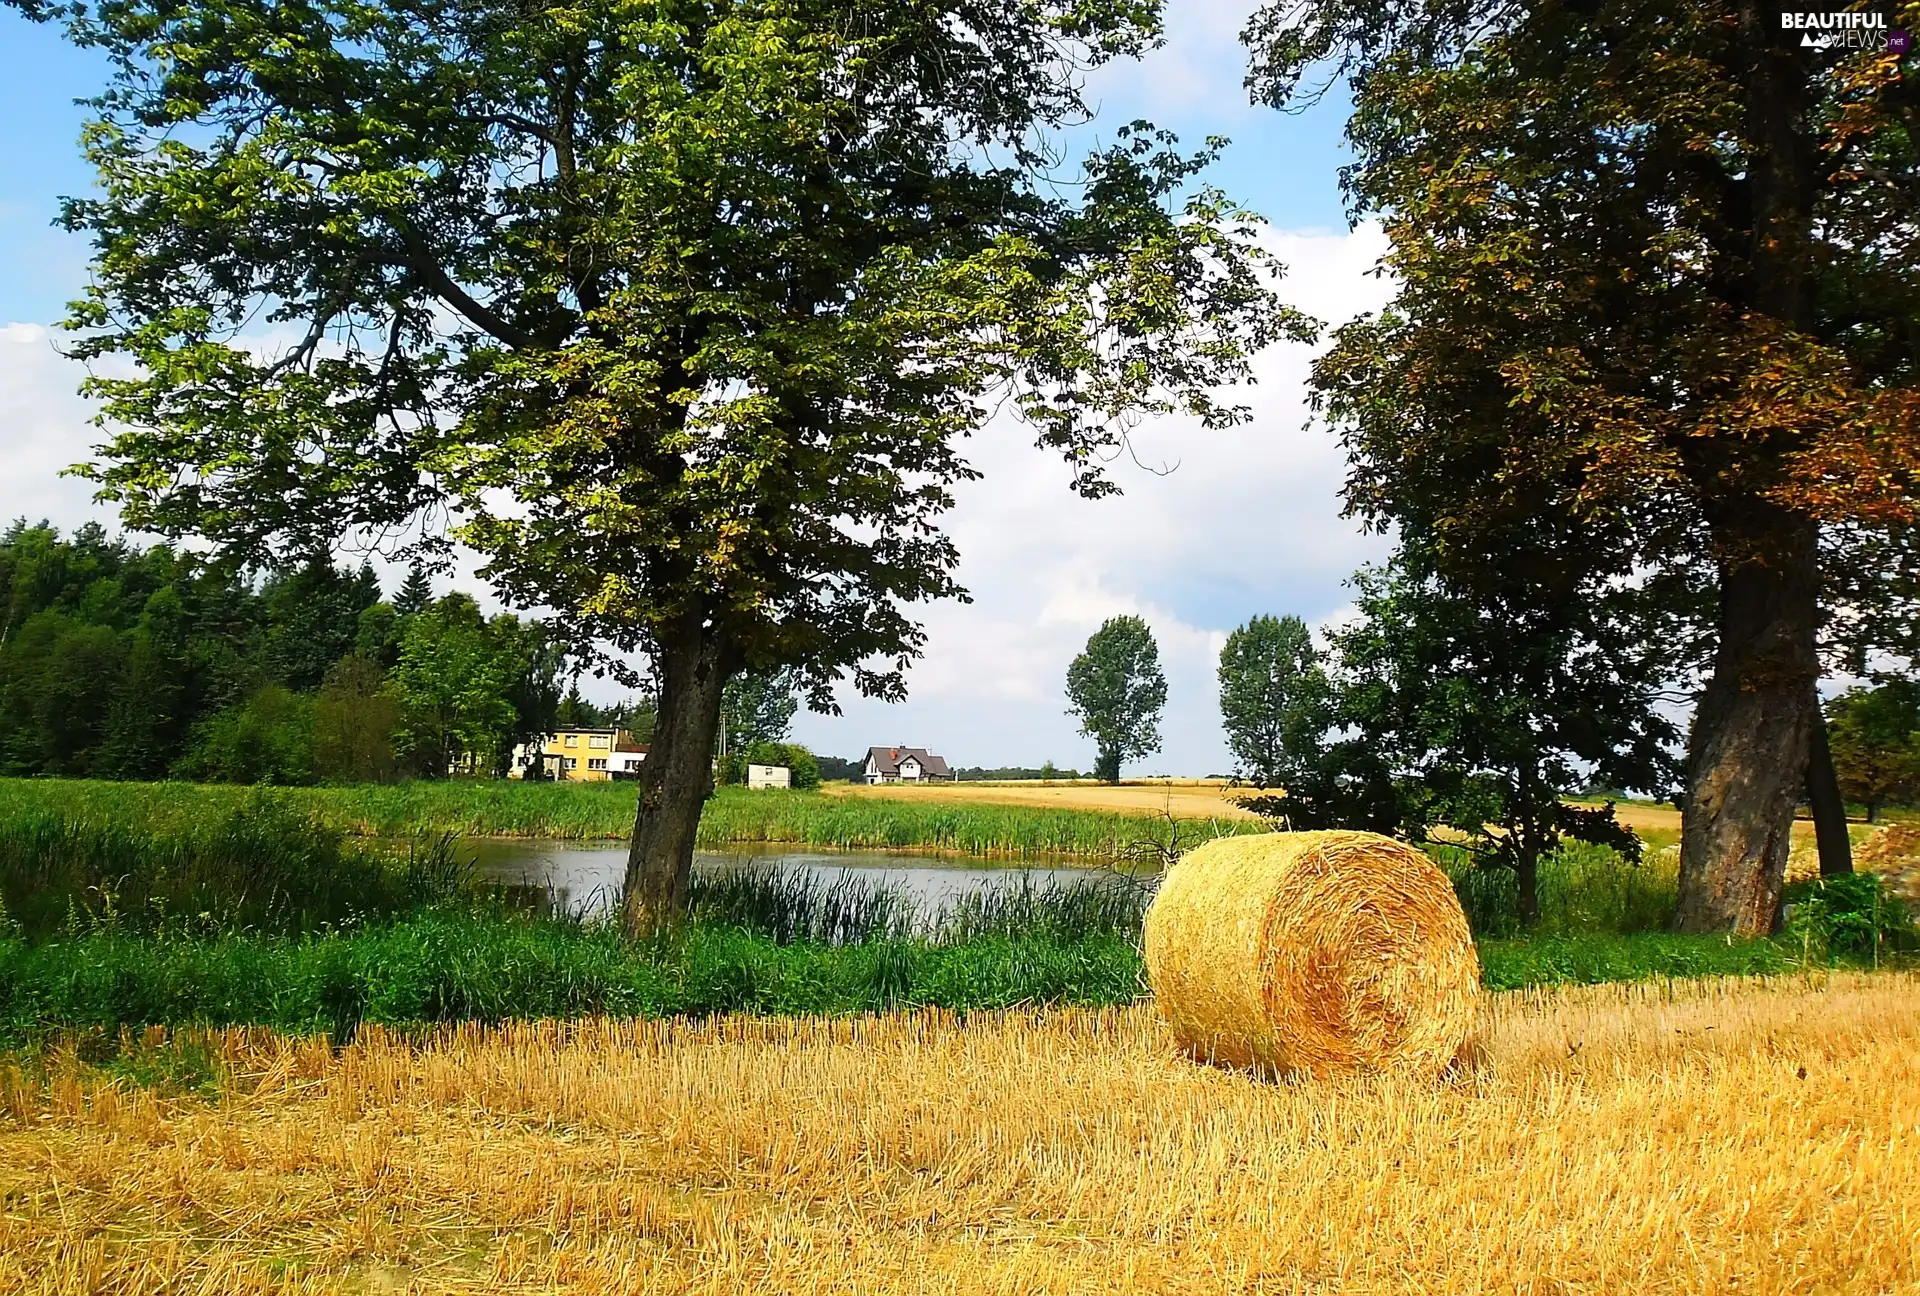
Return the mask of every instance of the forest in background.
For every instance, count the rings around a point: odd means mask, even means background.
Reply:
[[[503,773],[515,744],[564,720],[600,724],[608,717],[566,691],[567,649],[544,623],[504,613],[490,617],[465,593],[434,594],[429,577],[417,567],[389,598],[369,565],[348,571],[325,557],[261,579],[163,544],[143,549],[90,524],[64,539],[49,525],[17,521],[0,536],[0,775],[297,783]]]

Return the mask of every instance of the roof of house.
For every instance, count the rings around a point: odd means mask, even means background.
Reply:
[[[951,772],[944,758],[932,754],[925,749],[909,747],[876,747],[869,748],[869,759],[881,774],[898,773],[900,762],[910,757],[916,760],[927,774],[939,777],[949,777]]]

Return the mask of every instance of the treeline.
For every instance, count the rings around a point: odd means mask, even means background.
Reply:
[[[1056,768],[1050,761],[1037,768],[1019,767],[1000,767],[994,768],[974,767],[956,768],[953,773],[957,781],[991,781],[1076,780],[1086,776],[1076,770]]]
[[[1041,767],[967,767],[954,769],[954,778],[960,781],[1076,780],[1087,776],[1074,769],[1061,769],[1046,761]],[[828,756],[814,757],[822,781],[864,782],[866,757],[862,756],[844,759]]]
[[[514,744],[553,727],[563,700],[564,649],[543,623],[503,614],[488,618],[466,594],[434,596],[429,578],[417,568],[389,600],[369,565],[346,571],[325,558],[259,579],[162,544],[144,550],[88,524],[64,540],[50,525],[17,522],[0,537],[0,774],[129,779],[180,777],[211,781],[301,783],[504,772]]]

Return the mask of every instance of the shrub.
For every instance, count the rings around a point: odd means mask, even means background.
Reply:
[[[800,790],[817,789],[821,784],[822,778],[819,764],[808,749],[798,744],[779,742],[758,742],[746,752],[744,763],[788,768],[791,775],[791,787]]]
[[[1914,948],[1920,937],[1902,900],[1887,889],[1880,877],[1868,871],[1830,877],[1814,878],[1788,886],[1783,898],[1789,913],[1785,937],[1819,952],[1867,957]]]
[[[200,781],[242,783],[304,784],[314,781],[312,701],[275,684],[258,689],[245,703],[222,710],[197,727],[191,749],[175,764],[176,775]]]

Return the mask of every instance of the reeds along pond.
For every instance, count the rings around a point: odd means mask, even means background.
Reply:
[[[468,894],[470,869],[447,838],[388,842],[357,841],[275,794],[249,793],[191,814],[174,807],[149,817],[100,805],[17,807],[0,817],[0,897],[10,929],[31,939],[80,930],[293,934],[387,918]]]
[[[161,826],[218,815],[254,797],[271,797],[332,827],[357,836],[404,838],[421,835],[514,836],[571,840],[622,839],[632,832],[636,793],[633,783],[574,784],[487,780],[377,784],[269,790],[179,783],[133,784],[70,780],[0,780],[0,822],[33,811]],[[1266,831],[1266,825],[1250,820],[1181,820],[1176,831],[1164,817],[1031,806],[981,805],[722,788],[706,803],[697,844],[711,850],[742,843],[769,843],[832,849],[924,850],[982,857],[1032,858],[1078,856],[1106,859],[1152,853],[1230,833]]]
[[[34,1047],[63,1031],[94,1031],[101,1039],[159,1024],[263,1025],[348,1039],[366,1022],[394,1025],[613,1015],[850,1014],[921,1005],[967,1011],[1022,1005],[1122,1005],[1143,994],[1138,937],[1149,881],[1116,874],[1066,886],[1038,884],[1020,874],[925,914],[892,888],[775,867],[695,877],[689,922],[658,940],[628,941],[614,927],[513,908],[505,896],[473,885],[457,843],[441,836],[401,841],[352,837],[319,792],[0,782],[0,1045]],[[1552,983],[1772,972],[1825,960],[1829,942],[1688,938],[1620,928],[1659,903],[1664,874],[1595,858],[1558,862],[1541,876],[1555,928],[1520,940],[1485,940],[1502,913],[1497,877],[1454,871],[1455,883],[1486,922],[1478,950],[1486,986],[1500,990]],[[1013,809],[996,841],[1122,843],[1160,851],[1139,821]],[[728,831],[834,830],[858,845],[857,821],[781,818],[843,809],[827,798],[744,793],[716,799],[717,814],[741,814]],[[1092,822],[1080,838],[1021,833],[1030,820]],[[928,828],[949,812],[938,806],[901,806]],[[1842,919],[1845,896],[1829,896],[1822,906]]]

